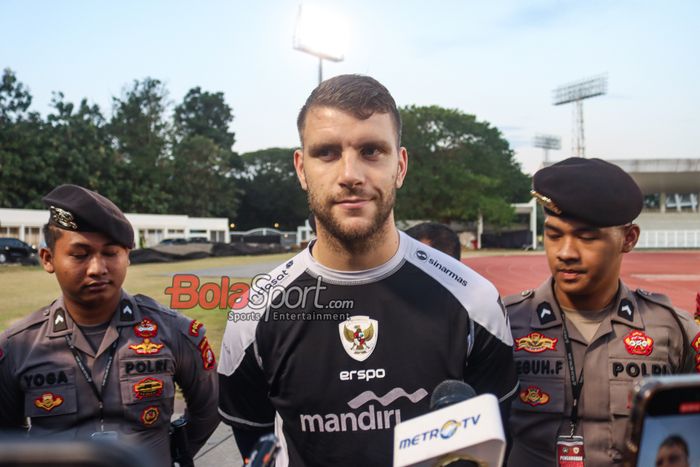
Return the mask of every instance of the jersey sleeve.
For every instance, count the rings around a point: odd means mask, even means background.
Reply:
[[[257,322],[244,321],[234,322],[229,321],[223,339],[219,365],[219,412],[224,422],[237,429],[250,430],[257,430],[263,428],[270,428],[274,427],[275,410],[269,398],[269,389],[256,349],[256,338]]]
[[[22,392],[14,375],[11,351],[6,334],[0,334],[0,430],[22,429],[24,426],[24,420],[23,409],[24,405]]]

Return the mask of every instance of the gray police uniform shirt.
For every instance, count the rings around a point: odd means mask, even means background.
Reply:
[[[583,384],[576,434],[584,436],[586,465],[608,465],[620,462],[624,448],[624,439],[630,408],[630,393],[634,383],[644,376],[695,372],[697,350],[688,341],[697,341],[699,328],[688,313],[676,311],[666,296],[639,290],[632,292],[621,282],[618,294],[609,313],[589,343],[569,320],[566,325],[571,339],[577,377],[583,369]],[[556,441],[558,435],[569,435],[572,394],[562,330],[561,312],[554,297],[551,277],[538,288],[508,297],[504,300],[509,316],[514,342],[514,354],[520,382],[519,392],[513,403],[510,420],[513,443],[508,466],[556,466]]]
[[[63,305],[62,297],[49,306],[34,313],[0,334],[0,429],[15,429],[24,427],[26,417],[30,418],[30,436],[54,435],[66,439],[84,439],[101,430],[99,402],[77,363],[68,343],[69,340],[84,363],[104,401],[104,431],[117,431],[119,441],[148,448],[148,453],[158,465],[170,465],[171,461],[168,432],[174,404],[175,382],[181,387],[187,403],[188,424],[187,429],[192,454],[200,448],[218,424],[217,402],[218,388],[215,369],[215,358],[201,323],[166,308],[149,298],[141,295],[130,296],[123,291],[119,307],[112,318],[99,348],[96,353]],[[102,385],[115,341],[113,361],[103,390]]]

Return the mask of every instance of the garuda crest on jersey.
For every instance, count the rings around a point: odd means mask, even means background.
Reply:
[[[354,316],[339,324],[339,330],[341,343],[349,356],[358,361],[364,361],[371,355],[376,345],[378,337],[378,321],[371,319],[367,316]]]

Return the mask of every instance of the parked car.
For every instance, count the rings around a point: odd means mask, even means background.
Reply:
[[[16,238],[0,238],[0,264],[15,262],[19,262],[25,264],[38,264],[37,249]]]
[[[177,245],[186,244],[188,243],[186,239],[182,238],[166,238],[159,242],[160,245]]]

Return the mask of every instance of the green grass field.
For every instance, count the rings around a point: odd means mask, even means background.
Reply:
[[[4,330],[17,320],[37,309],[50,303],[60,295],[60,289],[54,276],[47,273],[39,266],[3,265],[0,270],[0,330]],[[150,296],[167,306],[171,298],[163,292],[172,284],[171,274],[179,271],[203,269],[218,267],[251,264],[259,262],[282,262],[294,254],[278,254],[274,255],[212,258],[182,262],[133,265],[129,267],[124,287],[132,295],[139,293]],[[221,339],[227,320],[227,309],[204,310],[200,307],[187,310],[181,310],[184,314],[205,324],[212,347],[218,355]],[[231,278],[231,283],[238,281],[249,282],[251,278],[246,277]],[[201,281],[220,283],[216,278],[207,277]]]

